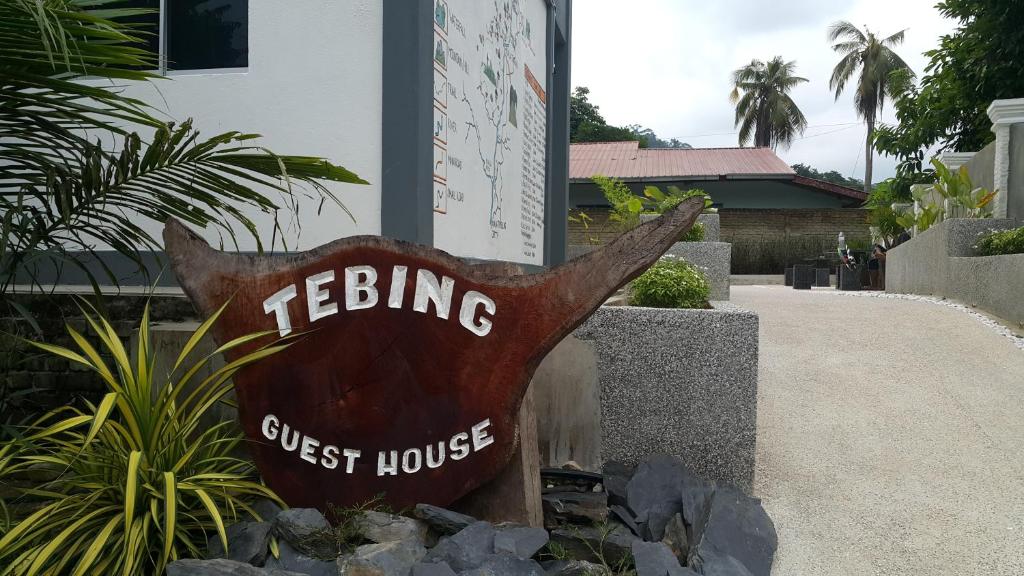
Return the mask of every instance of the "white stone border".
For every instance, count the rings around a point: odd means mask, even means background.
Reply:
[[[821,290],[812,290],[812,293],[879,298],[884,299],[893,299],[917,301],[941,305],[963,312],[973,317],[997,333],[1007,338],[1019,349],[1024,351],[1024,337],[1018,337],[1012,331],[1002,324],[976,311],[971,307],[952,301],[936,297],[911,294],[893,293],[874,291],[839,291],[834,289],[829,291]]]

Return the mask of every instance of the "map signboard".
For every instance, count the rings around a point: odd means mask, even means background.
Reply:
[[[434,0],[433,29],[433,132],[434,166],[433,174],[434,246],[457,256],[543,265],[547,126],[546,47],[547,3],[543,0]]]

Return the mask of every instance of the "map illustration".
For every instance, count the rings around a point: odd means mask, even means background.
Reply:
[[[532,31],[547,24],[545,0],[435,0],[434,21],[435,46],[446,47],[445,53],[434,56],[435,76],[435,148],[444,147],[445,170],[435,169],[435,245],[457,255],[540,264],[543,260],[543,229],[546,170],[546,98],[544,84],[546,50],[541,37],[534,38]],[[438,103],[439,82],[446,86],[445,104]],[[435,150],[435,159],[441,158],[441,150]]]

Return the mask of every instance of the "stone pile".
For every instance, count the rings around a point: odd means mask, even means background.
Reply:
[[[320,512],[312,509],[277,510],[265,503],[259,511],[265,522],[243,522],[228,527],[228,554],[217,537],[210,541],[208,560],[179,560],[168,566],[167,576],[546,576],[610,576],[635,570],[636,576],[769,576],[777,541],[773,524],[757,500],[729,487],[720,487],[695,477],[681,462],[669,456],[654,456],[634,469],[609,462],[602,475],[587,473],[551,473],[544,475],[544,528],[490,523],[437,507],[421,503],[407,517],[376,511],[360,511],[344,525],[350,528],[343,537],[355,546],[342,551],[337,532]],[[268,553],[272,536],[277,545],[277,556]]]

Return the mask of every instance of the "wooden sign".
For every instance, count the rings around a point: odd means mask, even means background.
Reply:
[[[257,256],[218,252],[175,220],[169,221],[164,230],[165,247],[181,285],[203,315],[208,315],[231,299],[214,333],[219,343],[258,331],[277,329],[280,334],[305,333],[290,349],[244,369],[235,378],[240,418],[256,463],[265,481],[291,506],[316,507],[361,503],[381,494],[396,510],[422,502],[445,506],[496,476],[506,465],[518,444],[517,413],[534,371],[546,354],[619,288],[654,262],[693,223],[704,204],[697,198],[586,255],[540,274],[523,274],[507,264],[468,264],[436,249],[374,236],[349,237],[303,253]]]

